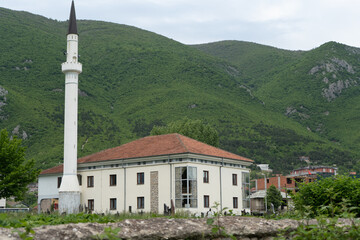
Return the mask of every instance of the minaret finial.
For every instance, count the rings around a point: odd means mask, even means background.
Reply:
[[[78,34],[77,30],[76,17],[75,10],[74,1],[72,1],[71,12],[70,11],[69,25],[68,34]]]

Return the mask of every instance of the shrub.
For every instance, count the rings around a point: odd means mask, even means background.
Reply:
[[[360,179],[352,178],[347,176],[337,175],[337,176],[326,178],[310,183],[302,183],[299,188],[298,192],[292,196],[296,210],[304,213],[306,209],[312,217],[324,214],[330,216],[337,216],[344,212],[342,205],[345,199],[349,208],[357,207],[360,201]],[[357,208],[353,210],[357,217],[360,217],[360,209]]]

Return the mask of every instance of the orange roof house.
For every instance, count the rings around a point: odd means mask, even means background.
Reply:
[[[84,207],[96,212],[118,212],[122,211],[137,212],[141,211],[150,212],[158,212],[165,206],[172,206],[172,201],[177,209],[184,208],[192,212],[207,212],[216,200],[224,207],[229,207],[240,214],[242,210],[249,209],[249,169],[246,167],[251,165],[253,160],[220,149],[179,134],[174,133],[163,135],[145,137],[120,146],[104,150],[78,159],[78,165],[79,183],[81,183],[81,201]],[[39,179],[39,210],[41,206],[41,201],[47,199],[58,199],[58,187],[61,180],[63,165],[41,171]]]
[[[91,163],[116,160],[127,160],[144,158],[149,157],[174,155],[175,154],[194,154],[212,157],[223,158],[231,160],[236,160],[248,163],[252,163],[253,160],[243,157],[209,145],[190,138],[176,133],[170,134],[145,137],[120,146],[104,150],[78,159],[78,164]],[[46,174],[61,173],[63,169],[62,165],[61,165],[42,171],[41,174]],[[243,164],[248,165],[250,164]]]

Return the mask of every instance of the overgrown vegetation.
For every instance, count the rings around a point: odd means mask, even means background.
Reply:
[[[73,223],[89,223],[87,222],[95,223],[105,223],[118,222],[127,219],[147,219],[157,217],[163,217],[163,215],[151,214],[146,213],[144,214],[92,214],[83,213],[64,215],[60,215],[55,213],[51,214],[45,214],[23,213],[0,213],[0,227],[9,228],[20,228],[28,226],[32,228],[45,225],[55,225]],[[174,217],[184,217],[184,215],[179,216],[175,215]]]
[[[314,182],[301,184],[297,193],[292,196],[295,207],[301,213],[306,213],[313,217],[321,215],[326,215],[332,217],[339,216],[349,209],[358,217],[360,217],[360,210],[359,206],[360,200],[360,179],[341,175],[337,175],[333,177],[324,178]]]

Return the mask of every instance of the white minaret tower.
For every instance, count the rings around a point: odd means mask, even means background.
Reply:
[[[67,39],[67,52],[66,54],[67,58],[65,63],[62,63],[62,71],[65,75],[65,107],[64,130],[64,167],[62,181],[59,190],[59,213],[76,213],[79,211],[80,201],[80,192],[81,192],[77,176],[77,132],[78,110],[78,76],[82,71],[82,64],[78,62],[78,37],[74,1],[72,2]]]

